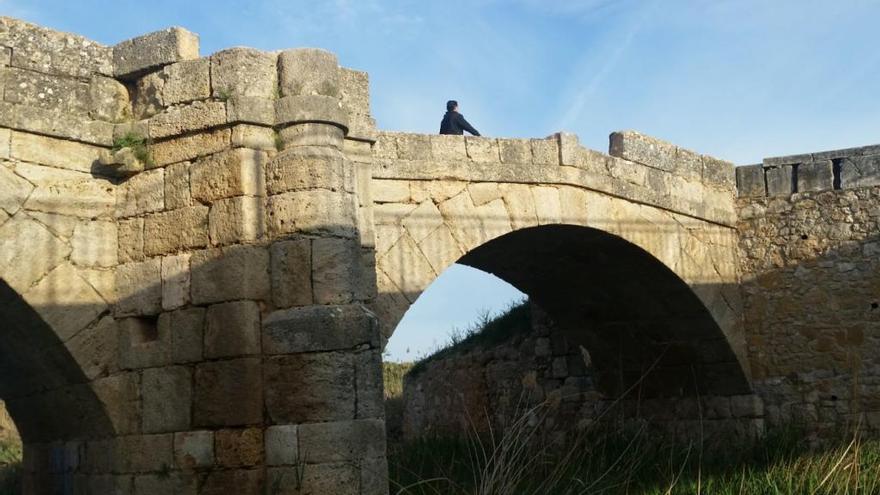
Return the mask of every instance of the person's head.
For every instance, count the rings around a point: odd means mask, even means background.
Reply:
[[[454,100],[449,100],[446,105],[447,111],[457,111],[458,107],[458,102]]]

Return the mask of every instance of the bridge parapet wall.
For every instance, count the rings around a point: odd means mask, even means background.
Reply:
[[[738,197],[758,198],[765,197],[783,197],[798,193],[859,188],[880,185],[880,144],[860,147],[787,156],[767,158],[760,164],[738,167],[736,170]]]
[[[733,165],[632,131],[611,134],[611,155],[584,148],[574,134],[559,133],[544,139],[501,139],[481,137],[439,136],[381,132],[374,148],[375,157],[373,194],[375,202],[389,202],[387,195],[400,195],[407,186],[396,181],[432,181],[439,180],[576,186],[731,227],[735,222]]]

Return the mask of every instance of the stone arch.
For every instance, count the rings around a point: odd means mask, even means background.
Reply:
[[[51,311],[77,311],[73,308],[34,308],[5,282],[0,279],[0,319],[4,322],[0,329],[0,396],[5,402],[25,445],[35,447],[42,444],[109,437],[114,434],[114,426],[103,401],[99,398],[94,387],[99,385],[90,382],[82,363],[77,361],[76,354],[82,359],[89,346],[101,345],[86,335],[63,343],[56,330],[39,314]],[[61,455],[56,467],[75,458]],[[109,331],[99,324],[93,328],[100,332]],[[98,348],[90,352],[101,352]]]
[[[591,351],[607,392],[620,392],[644,373],[646,364],[657,362],[662,371],[654,374],[658,396],[673,392],[709,390],[721,394],[745,394],[750,389],[741,328],[737,285],[735,235],[731,228],[580,188],[489,183],[466,184],[462,191],[441,202],[427,200],[392,222],[388,208],[376,208],[379,295],[375,306],[385,333],[389,335],[411,303],[447,267],[456,261],[495,274],[527,294],[540,305],[571,335]],[[584,322],[594,328],[584,332]],[[612,355],[621,366],[612,366]],[[638,306],[627,308],[632,300]]]

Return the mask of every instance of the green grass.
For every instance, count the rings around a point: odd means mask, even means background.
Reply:
[[[529,426],[521,424],[502,438],[463,438],[435,437],[391,447],[389,454],[392,494],[410,495],[437,494],[464,495],[548,495],[599,494],[681,495],[700,494],[719,495],[880,494],[880,441],[841,440],[820,450],[811,450],[797,428],[771,432],[762,439],[745,442],[724,438],[709,444],[689,443],[650,433],[646,430],[592,432],[564,447],[548,445],[539,448]]]
[[[402,437],[402,426],[404,405],[403,396],[403,378],[412,367],[414,363],[401,363],[385,362],[383,366],[384,394],[385,401],[386,423],[386,430],[388,438],[393,442],[399,442]]]
[[[531,319],[531,306],[526,300],[513,303],[503,312],[496,316],[485,313],[470,327],[463,330],[455,329],[450,334],[448,342],[427,356],[417,361],[409,373],[414,376],[424,370],[427,363],[434,361],[478,347],[491,347],[506,341],[513,336],[530,332],[532,328]]]
[[[22,454],[21,443],[11,441],[0,441],[0,495],[17,495],[21,493],[21,464]]]

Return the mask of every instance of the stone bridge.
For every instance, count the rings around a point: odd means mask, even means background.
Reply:
[[[381,347],[409,305],[448,266],[457,261],[495,274],[529,294],[573,339],[591,350],[605,392],[615,396],[638,386],[646,396],[672,401],[689,396],[749,398],[751,424],[760,429],[764,400],[768,419],[782,423],[801,410],[812,425],[838,424],[865,412],[876,421],[876,380],[856,380],[860,372],[876,378],[877,308],[878,148],[790,157],[736,170],[725,162],[632,132],[613,133],[609,156],[583,148],[572,134],[525,140],[429,136],[378,132],[370,115],[367,74],[339,67],[334,54],[300,48],[270,53],[238,47],[200,58],[197,35],[176,27],[110,46],[7,18],[0,18],[0,315],[0,391],[25,443],[25,493],[376,494],[388,492],[381,375]],[[817,289],[814,276],[830,285]]]

